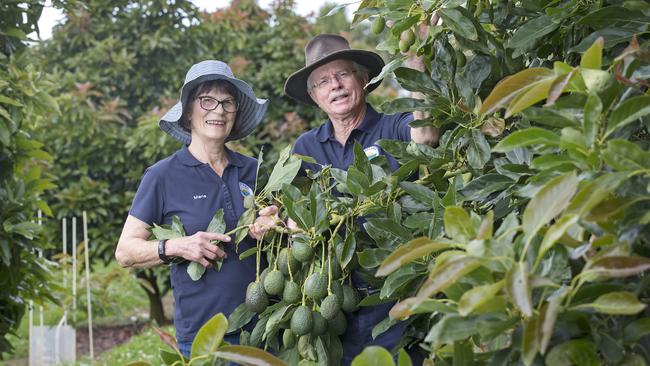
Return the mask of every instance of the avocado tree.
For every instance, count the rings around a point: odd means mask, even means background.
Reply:
[[[38,254],[47,249],[49,241],[41,233],[41,227],[35,222],[38,209],[46,215],[51,215],[51,210],[42,198],[43,192],[54,187],[51,181],[44,176],[43,172],[51,161],[51,156],[44,151],[42,143],[32,138],[25,126],[34,119],[45,119],[59,112],[56,101],[47,91],[52,80],[33,65],[25,54],[28,39],[26,35],[35,31],[43,6],[36,1],[22,1],[3,4],[0,8],[0,285],[1,289],[0,304],[0,357],[13,349],[5,336],[17,329],[30,300],[38,302],[54,301],[50,287],[46,285],[49,278],[50,264]]]

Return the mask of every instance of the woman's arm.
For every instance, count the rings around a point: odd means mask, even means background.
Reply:
[[[129,214],[124,225],[116,250],[115,256],[118,263],[124,267],[143,268],[150,268],[163,263],[158,256],[158,240],[150,241],[146,239],[150,236],[148,229],[150,225]],[[217,240],[224,242],[230,242],[230,237],[222,234],[210,233],[199,231],[193,235],[167,240],[165,247],[165,255],[169,257],[179,257],[199,263],[205,267],[211,266],[210,262],[218,258],[226,258],[226,253],[210,241]]]

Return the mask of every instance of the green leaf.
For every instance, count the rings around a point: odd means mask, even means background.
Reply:
[[[427,280],[418,291],[414,306],[417,306],[430,297],[435,294],[446,289],[458,280],[481,265],[480,260],[472,257],[464,255],[446,262],[440,266],[437,266],[431,271]]]
[[[381,111],[387,114],[392,114],[400,112],[410,112],[424,110],[430,107],[426,100],[404,97],[406,98],[397,98],[393,100],[383,103],[380,107]]]
[[[603,257],[595,261],[589,269],[582,272],[582,275],[588,280],[597,280],[611,278],[620,278],[634,276],[644,272],[650,268],[650,259],[645,257],[637,256],[610,256],[606,257]]]
[[[236,237],[235,243],[237,244],[241,242],[247,236],[249,231],[248,226],[249,225],[254,223],[256,216],[256,211],[254,207],[251,207],[246,210],[240,217],[237,224],[237,227],[246,226],[246,228],[242,229],[237,232]]]
[[[532,364],[539,349],[539,340],[540,331],[539,333],[540,322],[538,316],[534,316],[524,321],[524,327],[522,337],[521,352],[523,361],[526,366],[530,366]]]
[[[607,173],[588,183],[572,198],[566,211],[568,213],[574,213],[582,217],[590,211],[604,200],[610,197],[612,191],[614,191],[628,178],[626,174],[620,173]]]
[[[600,313],[612,315],[635,315],[644,310],[646,305],[640,302],[635,294],[627,291],[622,291],[618,292],[613,292],[602,295],[596,299],[593,303],[583,304],[574,307],[575,309],[584,308],[593,309]]]
[[[393,326],[398,323],[398,321],[390,318],[391,317],[386,317],[372,328],[371,335],[373,340],[375,339],[380,335],[384,333]]]
[[[219,346],[222,342],[227,329],[228,329],[228,322],[226,318],[222,313],[218,313],[205,323],[199,330],[192,343],[191,352],[191,357],[193,358],[201,356],[209,355],[216,351]]]
[[[530,20],[518,28],[516,30],[510,39],[506,47],[511,48],[529,48],[534,45],[537,40],[557,29],[560,22],[546,15],[542,15]]]
[[[289,145],[281,151],[279,159],[272,171],[264,191],[268,193],[280,190],[285,183],[290,184],[297,174],[301,166],[301,160],[296,157],[290,155],[291,151],[291,146]]]
[[[555,244],[558,241],[564,236],[567,230],[578,222],[579,217],[573,214],[569,214],[561,217],[550,227],[545,234],[544,238],[540,247],[536,263],[539,263],[544,256]]]
[[[589,25],[595,29],[604,28],[616,23],[625,23],[630,22],[636,19],[643,19],[643,12],[638,11],[634,11],[625,7],[619,6],[606,6],[604,7],[598,7],[594,10],[577,21],[577,24],[584,25]]]
[[[583,120],[583,130],[587,146],[591,147],[596,139],[600,124],[600,118],[603,106],[599,97],[595,94],[589,93],[587,100],[584,107]]]
[[[577,189],[578,182],[574,171],[552,179],[543,186],[535,195],[527,205],[523,215],[522,225],[524,232],[528,238],[532,238],[541,228],[566,208]]]
[[[561,366],[599,366],[602,365],[598,356],[596,346],[593,341],[585,339],[574,339],[561,344],[553,348],[548,354],[545,359],[546,365]]]
[[[519,309],[525,317],[531,317],[533,314],[533,307],[532,303],[528,277],[528,267],[526,262],[518,262],[512,266],[512,267],[508,273],[506,279],[506,289],[512,301]]]
[[[412,361],[410,357],[406,351],[405,352],[404,348],[400,348],[399,352],[398,353],[398,359],[397,366],[413,366]]]
[[[386,75],[392,72],[396,69],[401,66],[402,62],[408,57],[406,56],[402,56],[393,60],[384,66],[379,74],[368,82],[364,88],[367,88],[368,86],[373,84],[384,79]]]
[[[548,302],[541,311],[542,316],[540,330],[540,353],[545,354],[549,344],[555,328],[555,323],[558,315],[561,309],[561,303],[568,292],[566,289],[562,289],[549,297]]]
[[[650,152],[644,150],[634,143],[619,139],[609,141],[602,154],[604,160],[609,166],[618,171],[630,171],[641,170],[650,168]]]
[[[354,358],[351,365],[354,366],[395,366],[391,353],[384,348],[379,346],[369,346],[364,349],[361,353]]]
[[[583,68],[595,69],[600,70],[602,67],[602,52],[604,44],[604,39],[600,36],[592,45],[583,55],[581,59],[580,66]]]
[[[471,167],[475,169],[482,169],[487,162],[489,161],[491,152],[489,144],[480,130],[473,129],[471,132],[471,136],[468,147],[467,151],[467,155],[468,161]]]
[[[509,103],[504,117],[507,118],[520,112],[547,98],[551,98],[548,103],[551,104],[557,96],[563,92],[565,88],[561,85],[566,85],[573,76],[570,73],[569,76],[565,75],[559,75],[553,78],[549,77],[538,81],[535,84],[524,90],[519,94]],[[560,90],[551,90],[554,86]]]
[[[617,106],[612,112],[608,122],[608,129],[606,135],[610,134],[616,130],[649,114],[650,114],[650,96],[644,95],[642,96],[637,96],[626,100]]]
[[[405,285],[416,278],[417,275],[413,266],[412,266],[402,268],[395,272],[389,275],[384,282],[380,294],[380,298],[388,298]]]
[[[232,332],[241,328],[250,322],[256,314],[248,310],[245,303],[242,303],[232,312],[228,318],[228,325],[227,333]]]
[[[421,71],[410,68],[400,67],[395,70],[394,73],[398,83],[405,89],[413,92],[432,93],[437,93],[437,89],[432,81],[431,76]]]
[[[623,340],[625,344],[631,344],[636,342],[646,335],[650,334],[650,317],[643,317],[645,318],[638,319],[632,322],[625,327],[623,331]]]
[[[473,22],[462,14],[459,10],[451,8],[438,9],[437,14],[441,17],[443,22],[442,24],[457,34],[464,38],[475,41],[478,41],[478,34]]]
[[[560,145],[560,136],[546,129],[534,127],[517,131],[509,135],[500,141],[493,149],[494,152],[507,152],[519,147],[529,146],[533,145],[558,146]]]
[[[202,276],[205,272],[206,268],[204,267],[200,264],[196,262],[190,262],[187,268],[187,272],[190,277],[193,281],[198,281]]]
[[[206,232],[223,234],[224,233],[226,228],[226,224],[223,215],[224,217],[224,212],[222,208],[218,209],[214,216],[211,220],[206,231]]]
[[[477,317],[462,317],[458,315],[446,315],[436,322],[427,335],[424,342],[431,342],[435,347],[444,344],[449,344],[455,341],[466,339],[478,332],[477,325]]]
[[[546,68],[529,68],[507,77],[500,81],[485,100],[479,112],[482,114],[490,114],[509,103],[519,96],[538,85],[545,85],[552,82],[557,76],[554,71]]]
[[[215,353],[218,358],[244,365],[259,366],[287,366],[287,364],[275,356],[258,348],[249,346],[233,345],[227,345],[219,348]]]
[[[458,303],[458,313],[463,316],[466,316],[470,314],[476,309],[490,300],[500,291],[504,284],[503,280],[492,284],[488,284],[472,288],[463,294]]]
[[[504,175],[496,174],[484,174],[466,184],[460,192],[466,199],[480,201],[487,199],[492,193],[504,190],[516,183],[514,180]]]
[[[356,239],[354,234],[350,233],[346,236],[341,253],[336,252],[339,259],[339,263],[341,268],[345,269],[348,265],[352,259],[356,250]]]
[[[430,254],[433,252],[458,246],[459,245],[445,239],[432,240],[426,237],[421,237],[412,240],[403,245],[400,246],[386,258],[376,272],[375,276],[382,277],[389,275],[404,265],[422,257]]]
[[[463,208],[455,206],[450,206],[445,209],[444,216],[444,225],[446,234],[453,239],[461,243],[465,243],[476,237],[476,231],[472,224],[468,213]]]
[[[429,207],[433,207],[433,196],[437,194],[430,189],[420,184],[413,182],[408,181],[400,182],[400,187],[416,200],[423,203]]]
[[[5,104],[6,104],[18,107],[22,107],[25,106],[16,100],[3,95],[0,95],[0,103]]]

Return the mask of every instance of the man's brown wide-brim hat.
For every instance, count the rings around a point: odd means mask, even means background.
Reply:
[[[312,71],[321,66],[329,62],[339,59],[346,59],[354,61],[368,68],[369,72],[369,80],[380,74],[385,62],[374,52],[356,49],[351,49],[347,40],[343,37],[339,35],[329,34],[321,34],[313,38],[305,47],[305,54],[306,66],[289,76],[285,84],[284,89],[286,94],[295,99],[306,104],[315,105],[315,103],[309,95],[307,88],[307,80]],[[381,82],[378,82],[367,86],[367,91],[370,92],[376,88]]]

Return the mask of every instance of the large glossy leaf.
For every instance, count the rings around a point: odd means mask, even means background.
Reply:
[[[602,52],[604,44],[604,39],[600,36],[592,45],[582,56],[580,64],[581,68],[587,68],[600,70],[602,66]]]
[[[478,333],[479,329],[477,329],[477,317],[464,317],[457,315],[452,315],[450,314],[443,317],[435,323],[425,338],[425,342],[431,342],[435,347],[444,344],[449,344],[455,341],[466,339],[474,334]]]
[[[559,96],[565,89],[562,85],[566,85],[573,76],[559,75],[554,77],[549,77],[542,80],[539,80],[516,96],[509,104],[508,104],[504,118],[510,117],[543,100],[550,96],[553,99],[556,95],[550,95],[553,86],[558,86],[559,90],[553,91]]]
[[[619,278],[637,275],[650,269],[650,259],[645,257],[637,256],[611,256],[601,258],[594,262],[588,270],[583,272],[584,278],[588,280],[600,280],[610,278]]]
[[[593,341],[586,339],[574,339],[576,340],[571,340],[554,347],[547,355],[545,359],[546,365],[563,366],[598,366],[602,365],[598,356],[596,346]]]
[[[533,315],[533,308],[531,296],[531,290],[529,286],[528,269],[526,262],[519,262],[512,266],[512,267],[508,273],[506,279],[506,288],[511,300],[519,309],[524,316],[529,317]]]
[[[543,186],[535,195],[527,205],[523,215],[522,225],[524,231],[530,239],[545,225],[567,207],[571,198],[576,193],[578,181],[574,172],[571,172],[552,179]]]
[[[546,129],[532,127],[527,129],[517,131],[509,135],[500,141],[493,149],[494,152],[507,152],[516,148],[534,145],[544,145],[548,147],[559,146],[560,144],[560,136]]]
[[[408,267],[404,267],[389,275],[384,282],[380,294],[380,298],[388,298],[394,294],[398,290],[405,285],[418,277],[418,275],[412,265]]]
[[[245,303],[242,303],[229,315],[228,320],[228,327],[227,332],[232,332],[239,329],[251,321],[255,315],[255,313],[248,310]]]
[[[194,358],[200,356],[210,355],[217,350],[223,339],[223,337],[228,328],[228,322],[226,318],[222,313],[218,313],[205,323],[199,330],[192,344],[191,351],[191,357]]]
[[[443,25],[447,27],[455,33],[461,36],[461,37],[476,41],[478,38],[478,34],[476,29],[472,21],[463,15],[461,11],[451,8],[444,8],[438,10],[437,14],[439,14],[443,21]]]
[[[402,62],[406,59],[406,56],[402,56],[393,60],[384,66],[379,74],[368,82],[368,84],[364,87],[366,88],[370,85],[371,85],[381,80],[386,77],[386,76],[397,68],[401,66]]]
[[[615,108],[608,121],[607,134],[609,134],[616,130],[649,114],[650,114],[650,96],[644,95],[642,96],[637,96],[626,100]]]
[[[420,99],[405,97],[403,98],[397,98],[393,100],[385,102],[380,106],[380,110],[388,114],[396,113],[401,112],[409,112],[423,110],[431,107],[427,101]]]
[[[507,77],[498,83],[483,103],[480,110],[480,114],[490,114],[509,103],[519,95],[536,86],[554,80],[557,76],[554,71],[546,68],[531,68],[518,72],[518,73]]]
[[[548,229],[540,246],[536,263],[538,263],[551,248],[564,236],[566,232],[569,228],[577,223],[579,218],[577,215],[565,215],[560,218]]]
[[[287,366],[286,363],[275,356],[269,353],[255,347],[238,345],[227,345],[219,348],[214,354],[219,358],[243,365],[258,366]]]
[[[464,293],[458,303],[458,313],[463,316],[471,314],[474,310],[487,302],[491,299],[500,291],[504,284],[504,281],[500,281],[492,284],[488,284],[472,288]]]
[[[395,366],[391,353],[384,348],[379,346],[369,346],[364,349],[361,353],[354,358],[351,365],[354,366]]]
[[[608,141],[607,147],[603,151],[602,155],[605,162],[612,168],[617,171],[635,171],[650,168],[650,152],[645,151],[635,144],[621,139]]]
[[[612,315],[633,315],[637,314],[645,309],[646,304],[641,303],[635,294],[627,291],[621,291],[619,292],[613,292],[605,294],[599,297],[592,303],[584,304],[576,306],[575,309],[583,308],[592,309],[600,313]]]
[[[508,48],[526,48],[532,46],[535,42],[535,41],[552,32],[559,26],[559,21],[546,15],[541,16],[530,20],[516,30],[512,37],[510,39],[507,45]]]
[[[507,176],[499,174],[484,174],[466,184],[460,192],[462,193],[465,198],[478,201],[487,199],[492,193],[506,189],[516,183],[513,179]]]
[[[472,239],[476,236],[476,231],[472,224],[468,213],[463,208],[455,206],[450,206],[445,209],[444,216],[444,224],[446,235],[461,243],[465,243]]]
[[[525,365],[530,366],[533,362],[539,350],[540,334],[540,320],[538,316],[534,316],[527,319],[524,323],[521,347],[522,358]]]
[[[413,366],[412,360],[408,354],[404,349],[405,348],[400,348],[399,352],[398,353],[398,359],[397,366]]]
[[[565,296],[568,292],[565,288],[560,289],[548,299],[548,303],[543,308],[541,312],[540,339],[540,354],[545,354],[549,344],[555,328],[555,324],[559,313],[561,309],[561,304]]]
[[[448,261],[431,271],[427,280],[417,292],[415,306],[417,306],[430,297],[435,294],[446,289],[467,274],[478,268],[481,264],[479,259],[468,256],[462,256]]]
[[[626,174],[620,173],[607,173],[586,184],[574,197],[567,208],[567,213],[573,213],[582,217],[604,200],[609,197],[611,192],[615,190],[628,178]]]
[[[398,83],[405,89],[413,92],[432,93],[437,93],[437,89],[433,83],[431,77],[426,73],[410,68],[401,67],[394,70],[394,73]]]
[[[400,187],[415,199],[427,205],[428,206],[433,207],[433,196],[437,194],[426,186],[413,182],[408,181],[400,182]]]
[[[299,158],[291,156],[291,145],[289,145],[281,151],[279,159],[273,169],[269,178],[266,186],[264,189],[265,192],[273,192],[281,189],[283,185],[291,183],[297,174],[300,168],[302,162]]]
[[[430,254],[434,252],[458,246],[458,244],[443,238],[435,240],[432,240],[426,237],[421,237],[412,240],[403,245],[400,246],[386,258],[378,269],[375,275],[379,277],[387,276],[401,267],[406,264]]]
[[[623,331],[623,340],[626,344],[630,344],[636,342],[643,337],[650,334],[650,317],[643,317],[645,318],[638,319],[626,325]]]
[[[591,147],[596,139],[600,124],[600,118],[603,106],[601,100],[596,94],[590,93],[584,106],[583,121],[583,131],[586,141],[588,147]]]
[[[643,13],[638,11],[634,11],[628,8],[621,6],[606,6],[601,8],[597,8],[577,21],[578,24],[583,25],[588,25],[596,29],[604,28],[616,23],[625,23],[633,21],[633,20],[643,18]]]
[[[468,144],[467,153],[467,158],[469,163],[472,168],[477,169],[482,169],[487,162],[490,158],[490,146],[483,134],[480,130],[473,129],[471,132],[471,137]]]

